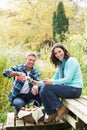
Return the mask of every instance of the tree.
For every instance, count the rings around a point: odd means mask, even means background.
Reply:
[[[56,12],[54,12],[53,19],[53,26],[52,24],[53,28],[53,38],[56,43],[57,41],[57,37],[58,35],[60,40],[62,43],[65,39],[65,33],[68,32],[69,21],[67,17],[66,16],[64,9],[63,3],[61,2],[59,2],[58,7]]]
[[[53,29],[53,38],[56,43],[56,32],[57,34],[56,30],[57,26],[56,21],[56,12],[54,12],[53,19],[53,25],[52,23]]]

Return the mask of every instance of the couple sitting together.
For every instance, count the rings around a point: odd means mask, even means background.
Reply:
[[[24,63],[20,65],[16,65],[8,69],[3,72],[3,75],[9,78],[13,77],[12,91],[11,92],[9,96],[9,99],[12,105],[15,107],[16,113],[17,114],[20,110],[23,107],[31,100],[35,100],[39,103],[40,107],[43,103],[45,110],[45,111],[48,116],[48,118],[46,118],[45,117],[44,122],[47,123],[51,122],[55,120],[58,121],[67,113],[67,109],[64,105],[61,99],[66,98],[76,98],[80,97],[82,90],[82,76],[80,66],[77,59],[72,56],[71,55],[65,47],[61,44],[55,44],[52,49],[50,58],[51,62],[55,65],[56,69],[56,71],[52,78],[53,79],[46,79],[48,78],[41,80],[40,78],[40,74],[37,68],[35,67],[34,67],[36,59],[36,54],[33,52],[29,53],[26,57],[25,59],[25,63]],[[33,104],[36,105],[37,105],[37,103]]]

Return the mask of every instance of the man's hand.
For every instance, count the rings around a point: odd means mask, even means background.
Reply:
[[[21,72],[17,72],[16,80],[26,80],[26,77],[25,73]]]
[[[33,79],[31,83],[36,86],[40,86],[39,85],[38,81],[34,80]]]
[[[37,87],[36,85],[32,87],[31,91],[33,95],[37,95],[38,93],[38,85]]]
[[[44,79],[43,82],[47,85],[51,85],[52,84],[52,80],[50,79]]]

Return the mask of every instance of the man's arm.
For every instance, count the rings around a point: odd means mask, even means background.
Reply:
[[[18,73],[21,73],[17,71],[13,71],[8,74],[12,77],[13,76],[19,76],[20,74]]]
[[[21,70],[22,66],[16,66],[18,65],[14,66],[4,71],[3,74],[4,76],[10,78],[14,76],[20,76],[25,75],[23,74],[25,73],[21,72],[22,68]]]

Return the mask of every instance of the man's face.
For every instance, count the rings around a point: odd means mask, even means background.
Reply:
[[[37,58],[33,56],[31,55],[27,57],[25,61],[26,69],[29,70],[34,66],[36,59]]]

